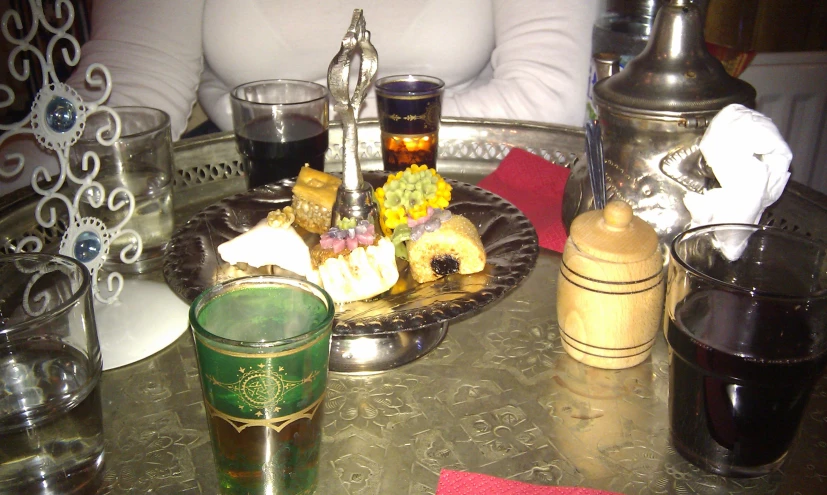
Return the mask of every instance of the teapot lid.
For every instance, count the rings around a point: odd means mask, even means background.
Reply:
[[[626,112],[648,114],[661,112],[670,113],[695,113],[716,112],[730,104],[739,103],[751,108],[755,106],[756,91],[751,85],[728,74],[721,63],[706,50],[703,34],[703,17],[699,8],[690,0],[669,0],[658,10],[651,35],[645,49],[618,73],[597,83],[594,88],[596,102]]]
[[[570,230],[571,240],[580,251],[604,261],[626,263],[647,260],[659,247],[658,237],[653,227],[633,214],[632,207],[623,201],[613,200],[602,210],[594,210],[583,213],[573,220]]]

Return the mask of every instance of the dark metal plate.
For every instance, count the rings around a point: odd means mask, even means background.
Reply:
[[[453,275],[427,284],[418,284],[410,280],[406,266],[401,269],[399,284],[389,292],[373,300],[341,304],[337,309],[330,367],[336,371],[377,371],[394,367],[422,356],[438,344],[444,335],[449,321],[474,315],[516,287],[533,270],[539,251],[536,233],[530,222],[517,208],[495,194],[468,184],[447,179],[453,188],[450,211],[467,217],[477,226],[487,253],[487,266],[483,272],[471,275]],[[206,208],[192,218],[175,233],[167,248],[164,266],[164,277],[174,292],[189,302],[211,285],[229,279],[252,274],[273,273],[275,269],[268,267],[257,269],[229,265],[217,255],[216,246],[250,229],[271,211],[291,204],[292,194],[290,187],[274,185],[234,195]],[[381,186],[387,178],[383,172],[365,172],[365,179],[375,187]]]

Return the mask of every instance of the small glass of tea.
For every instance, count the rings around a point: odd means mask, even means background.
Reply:
[[[424,165],[435,169],[438,150],[438,133],[441,115],[441,107],[444,82],[438,78],[421,75],[397,75],[381,78],[375,84],[378,113],[381,133],[382,153],[385,171],[398,171],[406,169],[413,164]]]
[[[265,275],[235,279],[209,288],[195,299],[190,309],[190,324],[194,337],[198,364],[221,494],[297,494],[312,493],[317,483],[324,396],[327,380],[331,333],[335,308],[329,295],[320,287],[298,279]]]

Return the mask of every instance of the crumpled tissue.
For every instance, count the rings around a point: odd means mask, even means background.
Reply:
[[[700,151],[721,187],[708,190],[701,194],[689,191],[685,194],[684,203],[692,218],[691,227],[721,223],[734,223],[757,224],[766,208],[774,203],[781,195],[790,177],[789,167],[793,154],[771,119],[758,112],[737,104],[733,104],[724,108],[713,118],[700,142]],[[729,260],[738,260],[746,245],[747,238],[718,239],[719,248]]]

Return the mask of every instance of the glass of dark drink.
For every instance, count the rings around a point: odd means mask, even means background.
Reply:
[[[397,75],[379,79],[375,84],[381,136],[383,163],[386,171],[401,171],[413,164],[424,165],[435,169],[438,150],[438,133],[441,114],[441,104],[444,82],[438,78],[420,75]]]
[[[317,484],[324,396],[326,387],[334,306],[330,297],[323,289],[302,280],[272,276],[256,276],[232,280],[209,288],[192,302],[189,318],[195,342],[197,358],[221,494],[312,494]]]
[[[316,83],[294,80],[264,80],[240,85],[231,91],[231,101],[233,124],[238,150],[242,158],[248,190],[266,184],[282,182],[297,176],[300,169],[306,164],[320,171],[324,171],[324,157],[328,148],[329,96],[327,88]]]
[[[827,245],[807,237],[770,227],[749,225],[712,225],[689,230],[677,236],[672,243],[666,304],[668,320],[667,339],[671,349],[669,401],[671,436],[675,449],[691,462],[704,469],[721,475],[747,477],[763,475],[778,468],[784,461],[797,431],[810,395],[827,362]]]

